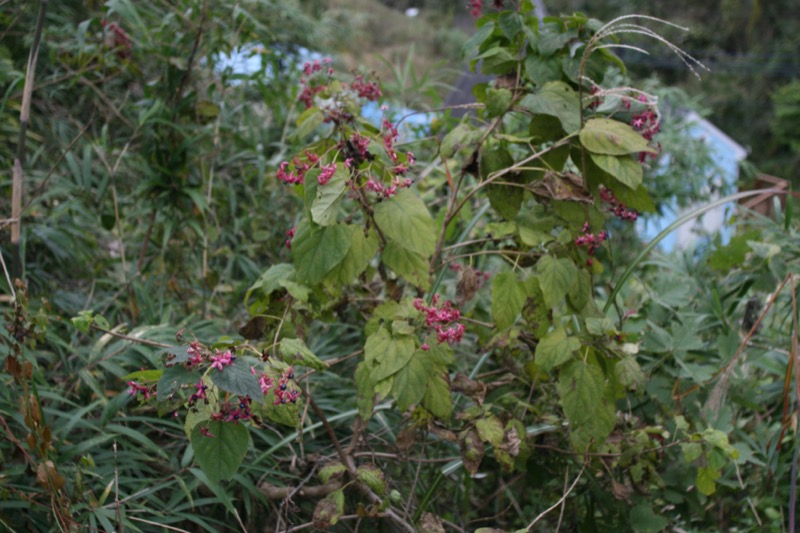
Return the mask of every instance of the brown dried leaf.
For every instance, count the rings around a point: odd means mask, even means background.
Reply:
[[[418,525],[419,529],[422,533],[446,533],[440,518],[434,514],[429,512],[424,512],[421,517]]]
[[[461,439],[461,453],[465,468],[471,474],[477,473],[479,466],[484,455],[484,446],[479,435],[473,428],[462,434]]]
[[[552,171],[547,171],[542,179],[531,183],[528,187],[531,192],[537,196],[559,200],[564,200],[590,204],[594,202],[593,197],[585,187],[582,178],[575,174],[569,172],[560,174]]]

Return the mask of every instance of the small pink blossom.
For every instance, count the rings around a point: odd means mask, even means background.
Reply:
[[[210,368],[215,368],[222,371],[225,366],[229,366],[236,359],[229,350],[219,354],[215,355],[211,357],[212,363]]]
[[[322,167],[321,172],[317,178],[319,185],[326,185],[330,180],[334,174],[337,168],[335,163],[331,163]]]

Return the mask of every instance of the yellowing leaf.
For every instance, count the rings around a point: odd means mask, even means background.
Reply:
[[[641,164],[636,160],[628,155],[617,156],[592,153],[591,157],[595,164],[618,181],[631,189],[635,190],[642,184],[643,174],[643,169]]]
[[[656,153],[656,150],[648,145],[648,141],[644,138],[629,125],[618,121],[604,118],[592,118],[587,121],[579,134],[580,142],[587,150],[596,154],[621,155],[643,152]]]
[[[407,365],[415,351],[415,342],[410,336],[402,336],[394,339],[385,328],[381,327],[377,332],[368,338],[365,347],[365,358],[370,367],[370,378],[375,384],[393,375]]]

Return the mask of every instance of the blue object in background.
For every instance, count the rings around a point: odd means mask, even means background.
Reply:
[[[708,147],[710,156],[719,172],[718,176],[708,176],[709,182],[717,190],[724,184],[728,190],[735,190],[738,180],[739,164],[747,157],[747,151],[713,124],[692,111],[687,114],[685,120],[690,124],[686,131],[690,137],[698,142],[703,142]],[[687,249],[697,242],[700,235],[718,232],[723,243],[727,243],[731,236],[732,230],[727,225],[727,220],[734,207],[734,203],[729,203],[708,212],[700,219],[685,224],[668,235],[659,245],[664,252],[668,252]],[[700,204],[679,209],[674,201],[666,206],[664,216],[641,219],[636,227],[641,237],[647,241],[651,240],[680,216],[697,208]],[[705,199],[704,204],[718,199],[721,195],[717,192]],[[712,180],[721,180],[722,183],[711,183]]]

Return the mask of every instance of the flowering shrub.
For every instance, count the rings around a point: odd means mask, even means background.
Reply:
[[[247,447],[247,427],[268,421],[297,426],[304,395],[294,381],[294,366],[320,371],[328,365],[309,349],[304,338],[313,325],[355,315],[363,318],[363,342],[353,348],[359,358],[354,374],[358,418],[346,450],[309,394],[305,399],[327,429],[339,457],[335,475],[346,475],[373,511],[409,531],[414,528],[393,505],[382,470],[357,461],[360,438],[380,402],[388,401],[405,416],[407,440],[435,438],[460,452],[459,465],[472,475],[491,459],[505,472],[524,470],[532,451],[529,435],[551,434],[598,472],[597,483],[609,465],[592,457],[624,457],[625,467],[637,472],[635,483],[655,487],[659,481],[648,476],[657,457],[643,451],[659,447],[668,431],[659,425],[637,427],[617,411],[617,401],[630,398],[643,388],[643,372],[636,357],[637,345],[620,331],[630,314],[613,317],[602,310],[618,303],[606,300],[597,278],[603,274],[602,248],[612,243],[604,224],[612,216],[629,222],[654,207],[644,183],[642,166],[656,153],[660,117],[654,97],[627,87],[603,87],[605,69],[624,65],[611,51],[617,45],[616,32],[653,33],[624,18],[606,25],[579,14],[541,22],[531,15],[532,2],[493,2],[494,10],[483,14],[483,2],[468,4],[479,28],[464,48],[495,81],[477,87],[478,120],[465,120],[420,153],[434,153],[422,172],[385,108],[379,126],[362,118],[362,105],[382,99],[379,82],[361,75],[341,80],[327,59],[305,63],[297,100],[301,109],[292,138],[303,147],[277,167],[275,177],[298,202],[296,225],[286,233],[286,262],[270,265],[246,293],[245,303],[252,318],[238,339],[207,346],[197,341],[168,352],[167,369],[129,375],[131,392],[186,414],[185,427],[199,462],[213,482],[231,478],[242,461]],[[720,457],[698,469],[698,490],[711,495],[721,467],[737,454],[719,432],[699,433],[686,424],[673,431],[671,438],[692,439]],[[312,523],[319,528],[335,525],[344,512],[343,486],[319,500]],[[511,377],[494,380],[479,377],[480,367],[490,353]],[[470,375],[455,371],[457,358],[476,362]],[[620,489],[609,480],[619,499],[635,498]]]

